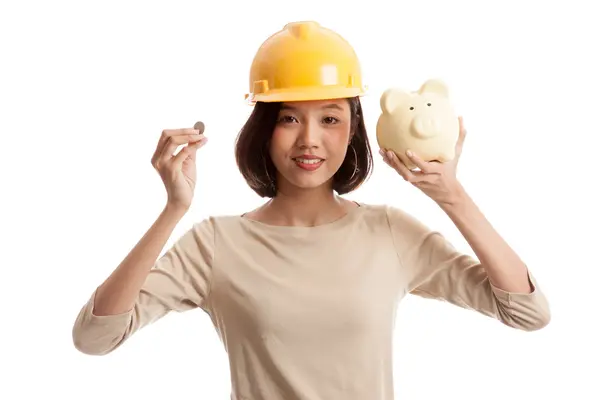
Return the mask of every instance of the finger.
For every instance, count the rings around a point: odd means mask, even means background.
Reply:
[[[203,133],[203,131],[193,128],[184,128],[180,129],[169,129],[163,130],[157,146],[158,147],[162,148],[166,142],[172,137],[180,136],[185,135],[198,135]]]
[[[171,137],[183,135],[199,135],[203,132],[197,129],[189,128],[184,128],[180,129],[169,129],[163,130],[160,137],[158,142],[154,153],[152,159],[152,163],[155,164],[158,160],[163,152],[166,144]]]
[[[198,129],[192,128],[182,128],[178,129],[167,129],[163,131],[163,134],[168,137],[184,135],[192,135],[201,133]]]
[[[462,152],[463,144],[465,140],[466,134],[466,129],[464,123],[463,117],[459,115],[459,134],[456,146],[456,153],[458,156]]]
[[[162,152],[159,156],[158,164],[162,164],[167,163],[173,156],[179,146],[184,145],[188,145],[196,143],[202,140],[202,137],[198,138],[189,138],[185,136],[171,137],[167,142]]]
[[[422,159],[418,156],[411,150],[407,150],[406,154],[410,161],[414,163],[419,169],[425,173],[436,173],[439,167],[439,163],[427,162]]]
[[[173,157],[171,163],[171,167],[175,170],[179,169],[186,160],[189,159],[195,160],[196,153],[199,148],[203,147],[207,140],[206,138],[197,142],[188,144],[180,150],[178,154]]]
[[[157,168],[157,163],[161,155],[164,151],[165,146],[169,139],[178,132],[183,130],[173,130],[167,129],[162,131],[161,135],[157,144],[153,155],[151,159],[153,165]]]
[[[192,151],[190,153],[189,158],[193,161],[197,160],[196,159],[197,150],[204,146],[207,143],[208,139],[207,137],[202,137],[204,138],[199,141],[189,145],[190,146]]]
[[[158,162],[163,163],[167,161],[171,158],[178,147],[184,144],[189,144],[196,143],[200,141],[204,138],[204,135],[182,135],[180,136],[173,136],[168,139],[158,157]]]
[[[463,140],[466,133],[466,128],[464,122],[464,118],[461,116],[458,117],[459,123],[459,133]]]
[[[384,159],[391,167],[395,169],[397,173],[403,177],[407,181],[412,182],[417,180],[417,175],[406,166],[393,151],[387,150],[384,154]]]
[[[189,146],[184,146],[178,153],[178,154],[173,157],[170,161],[169,166],[170,170],[175,171],[180,170],[184,161],[190,156],[191,150]]]

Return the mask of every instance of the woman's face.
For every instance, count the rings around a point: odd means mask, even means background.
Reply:
[[[278,173],[278,191],[285,193],[299,189],[312,189],[325,186],[330,190],[333,177],[344,161],[350,140],[351,114],[349,103],[345,98],[334,100],[290,102],[282,105],[270,144],[270,155]]]

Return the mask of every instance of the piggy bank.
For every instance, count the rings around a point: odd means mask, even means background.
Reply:
[[[452,160],[455,156],[455,149],[459,135],[459,122],[449,98],[449,92],[446,84],[440,80],[430,79],[421,85],[418,91],[409,91],[398,88],[388,88],[382,95],[380,100],[381,114],[377,122],[376,135],[380,148],[394,151],[409,169],[417,168],[405,155],[408,148],[423,160],[445,162]]]

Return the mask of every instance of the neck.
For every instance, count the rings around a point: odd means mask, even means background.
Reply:
[[[308,190],[295,190],[291,193],[287,191],[280,191],[264,208],[265,217],[273,223],[278,225],[295,226],[315,226],[331,222],[344,216],[349,210],[349,202],[338,197],[326,184],[321,187]]]

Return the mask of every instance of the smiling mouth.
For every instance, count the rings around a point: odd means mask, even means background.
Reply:
[[[324,159],[316,158],[311,158],[309,159],[301,157],[296,157],[298,158],[292,158],[295,162],[303,164],[310,165],[318,164],[324,161]]]

